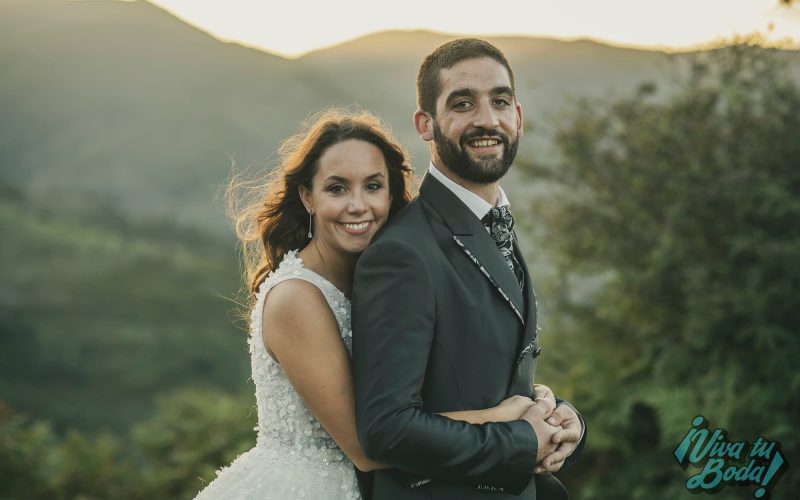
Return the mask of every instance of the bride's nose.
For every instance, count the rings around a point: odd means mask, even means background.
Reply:
[[[348,207],[348,212],[353,213],[359,213],[365,211],[367,208],[362,195],[359,193],[353,193],[349,199]]]

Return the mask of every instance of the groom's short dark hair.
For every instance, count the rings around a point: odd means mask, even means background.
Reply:
[[[483,40],[472,38],[462,38],[445,43],[426,56],[420,67],[417,79],[417,107],[435,117],[436,103],[441,90],[440,74],[442,69],[446,69],[451,67],[462,60],[485,57],[493,59],[505,67],[508,72],[513,91],[515,89],[514,74],[504,54],[493,45]]]

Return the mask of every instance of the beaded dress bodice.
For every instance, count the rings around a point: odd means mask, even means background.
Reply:
[[[305,405],[287,378],[281,366],[268,353],[262,338],[262,327],[269,328],[269,321],[264,325],[262,318],[265,299],[269,291],[278,284],[289,279],[301,279],[313,284],[322,292],[334,315],[347,350],[351,355],[352,343],[350,301],[329,281],[305,267],[295,250],[286,253],[278,268],[261,284],[256,295],[257,301],[252,313],[251,334],[248,341],[251,358],[252,376],[255,386],[258,412],[257,447],[281,450],[289,462],[299,461],[348,462],[347,458]]]
[[[256,446],[238,456],[230,465],[217,470],[217,477],[198,493],[194,500],[356,500],[361,498],[353,465],[308,409],[287,378],[281,366],[268,353],[263,341],[262,328],[270,328],[269,318],[263,318],[264,302],[270,290],[281,282],[291,279],[301,279],[311,283],[321,291],[335,318],[345,347],[351,352],[352,338],[349,300],[332,283],[305,267],[295,250],[286,253],[278,268],[259,286],[251,319],[251,334],[248,339],[258,412],[257,441]]]

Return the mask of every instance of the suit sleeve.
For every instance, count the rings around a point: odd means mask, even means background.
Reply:
[[[371,245],[358,261],[354,284],[353,311],[353,348],[357,427],[360,442],[368,457],[399,469],[426,477],[471,482],[488,481],[513,493],[520,493],[530,482],[536,460],[537,440],[531,425],[521,420],[511,422],[474,425],[424,411],[421,395],[430,349],[434,340],[436,301],[433,284],[424,260],[414,247],[399,241],[383,239]]]

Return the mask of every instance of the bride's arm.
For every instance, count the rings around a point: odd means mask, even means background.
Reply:
[[[504,400],[496,406],[489,409],[460,411],[439,413],[439,415],[445,416],[454,420],[459,420],[474,424],[483,424],[489,422],[506,422],[520,419],[522,415],[534,402],[532,399],[524,396],[514,395]]]
[[[386,467],[368,458],[364,453],[358,441],[355,424],[354,395],[350,359],[341,338],[336,320],[322,293],[312,284],[301,280],[291,279],[277,285],[270,291],[265,301],[262,328],[265,346],[280,364],[294,388],[316,418],[341,449],[359,470],[368,471]]]
[[[368,458],[359,443],[356,432],[353,382],[350,358],[342,342],[336,320],[321,292],[313,284],[293,278],[275,286],[265,300],[262,329],[265,347],[281,365],[290,382],[313,414],[355,466],[363,472],[389,467]],[[529,397],[513,396],[489,409],[440,413],[446,417],[475,424],[517,420],[533,402]]]

